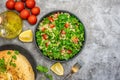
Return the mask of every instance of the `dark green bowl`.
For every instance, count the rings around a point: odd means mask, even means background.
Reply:
[[[75,15],[72,13],[68,11],[62,10],[57,10],[50,12],[43,16],[40,20],[38,24],[35,29],[34,36],[34,41],[36,46],[39,53],[41,54],[47,59],[51,61],[60,62],[64,62],[69,61],[73,59],[77,56],[79,55],[77,54],[81,54],[80,53],[82,50],[85,44],[86,38],[85,26],[84,29],[84,40],[82,44],[83,44],[82,48],[80,49],[79,53],[74,55],[73,57],[67,60],[63,60],[55,59],[51,59],[47,56],[43,55],[41,50],[40,49],[36,40],[37,40],[36,35],[36,31],[38,30],[39,24],[45,17],[47,17],[52,14],[60,12],[61,14],[61,12],[66,13],[68,13],[73,16],[77,18],[82,25],[84,26],[80,19]]]

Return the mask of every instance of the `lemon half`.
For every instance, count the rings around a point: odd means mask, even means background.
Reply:
[[[64,70],[62,65],[60,65],[62,64],[58,62],[54,64],[53,64],[50,69],[55,73],[58,75],[63,75],[64,74]]]
[[[32,30],[25,30],[27,31],[23,31],[19,36],[19,40],[23,42],[32,42],[33,40],[33,35]]]

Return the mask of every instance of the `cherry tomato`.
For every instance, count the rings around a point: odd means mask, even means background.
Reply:
[[[31,8],[30,9],[34,7],[36,3],[34,0],[27,0],[26,3],[27,8]]]
[[[39,7],[35,7],[31,9],[31,13],[34,15],[38,15],[40,12],[40,8]]]
[[[15,0],[8,0],[6,3],[6,7],[11,10],[14,9],[15,2],[13,1]]]
[[[20,1],[25,2],[27,0],[22,0]]]
[[[32,15],[28,17],[28,22],[33,25],[34,24],[37,22],[37,17],[34,15]]]
[[[24,8],[24,3],[20,1],[19,1],[15,3],[15,9],[19,12],[23,10]]]
[[[27,19],[30,15],[30,11],[26,9],[23,9],[20,13],[20,17],[23,19]]]

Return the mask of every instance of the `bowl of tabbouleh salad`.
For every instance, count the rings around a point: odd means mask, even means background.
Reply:
[[[53,11],[49,13],[42,17],[35,30],[35,43],[40,53],[46,57],[47,58],[54,61],[67,61],[74,58],[76,56],[80,53],[84,45],[85,41],[85,28],[83,24],[78,17],[77,17],[72,13],[67,11],[61,10],[56,10],[58,11]]]

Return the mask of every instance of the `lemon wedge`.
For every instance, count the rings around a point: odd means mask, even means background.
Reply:
[[[32,30],[25,30],[27,31],[23,31],[19,36],[19,40],[23,42],[32,42],[33,40],[33,35]]]
[[[58,75],[63,75],[64,74],[64,70],[62,65],[60,65],[62,64],[58,62],[54,64],[53,64],[50,69],[55,73]]]

